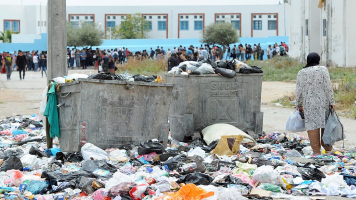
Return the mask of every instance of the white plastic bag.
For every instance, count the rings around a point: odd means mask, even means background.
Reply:
[[[285,183],[283,182],[282,178],[278,172],[271,166],[262,166],[258,168],[257,168],[254,173],[253,175],[253,179],[261,183],[268,183],[285,187]]]
[[[301,116],[298,109],[296,109],[290,116],[287,122],[286,126],[286,130],[292,132],[299,132],[306,131],[305,126],[305,121]]]
[[[90,143],[86,143],[81,149],[81,153],[83,157],[84,160],[91,160],[92,157],[95,160],[108,160],[108,156],[106,152],[98,147]]]
[[[206,157],[205,152],[206,151],[203,151],[200,147],[196,147],[196,148],[193,149],[193,148],[187,153],[188,157],[194,157],[192,156],[197,155],[203,158],[204,158]]]
[[[168,73],[168,74],[172,74],[176,73],[178,76],[179,72],[179,69],[180,71],[179,67],[173,67]]]
[[[120,150],[119,149],[112,151],[109,155],[109,157],[110,161],[115,162],[115,161],[120,162],[128,162],[129,160],[129,159],[126,154],[126,150]]]
[[[20,158],[22,165],[23,163],[23,167],[28,167],[35,168],[39,166],[38,158],[34,155],[27,154]]]
[[[199,73],[202,74],[215,74],[215,72],[213,68],[210,64],[204,63],[195,71],[201,72]]]
[[[330,112],[325,128],[325,130],[322,138],[324,143],[328,146],[332,146],[335,142],[340,141],[346,138],[346,135],[345,137],[343,126],[340,121],[338,116],[334,110],[332,109],[331,108]]]

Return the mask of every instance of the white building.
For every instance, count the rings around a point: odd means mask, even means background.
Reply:
[[[285,5],[276,3],[271,5],[241,5],[247,3],[241,0],[231,1],[221,0],[204,6],[204,1],[191,1],[185,4],[178,0],[176,5],[166,5],[155,0],[151,5],[136,4],[135,2],[111,1],[104,3],[96,0],[96,4],[87,4],[79,6],[72,6],[67,2],[67,20],[74,26],[79,26],[81,22],[95,23],[99,24],[103,30],[107,30],[106,33],[108,39],[110,36],[110,27],[119,26],[128,14],[140,13],[146,20],[150,21],[150,27],[149,38],[199,38],[205,26],[213,23],[228,22],[233,23],[241,37],[254,37],[283,36],[287,35],[288,20],[285,16]],[[35,34],[46,33],[46,6],[32,5],[23,4],[23,2],[19,5],[1,5],[0,19],[0,27],[4,27],[2,31],[9,29],[13,31],[17,31],[21,34]],[[147,4],[151,1],[145,1]]]
[[[337,66],[356,67],[356,57],[354,54],[356,51],[356,39],[355,35],[356,31],[356,11],[356,0],[351,0],[289,0],[286,11],[290,14],[290,31],[289,35],[290,41],[290,56],[297,58],[305,62],[309,52],[317,52],[321,57],[321,64],[329,66]]]

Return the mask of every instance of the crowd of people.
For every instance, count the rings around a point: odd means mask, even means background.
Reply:
[[[26,52],[19,50],[17,54],[16,50],[12,55],[8,52],[4,52],[1,54],[0,52],[1,73],[6,73],[7,76],[7,80],[11,80],[11,76],[12,72],[16,70],[20,72],[19,73],[20,80],[25,79],[25,71],[36,71],[34,72],[41,71],[42,78],[44,73],[47,78],[47,52],[45,51],[40,52],[36,51]]]
[[[185,61],[195,61],[211,59],[213,61],[224,59],[236,59],[242,61],[253,60],[263,60],[265,53],[268,60],[276,56],[285,56],[289,50],[288,46],[284,41],[279,44],[269,45],[265,51],[260,44],[255,44],[252,46],[248,44],[242,44],[231,46],[225,46],[225,52],[222,47],[214,45],[212,46],[206,45],[198,47],[191,45],[187,48],[182,46],[170,48],[166,51],[163,47],[151,48],[148,52],[147,50],[132,52],[127,48],[104,49],[104,50],[88,48],[80,50],[76,48],[71,49],[67,48],[67,62],[68,68],[74,69],[74,67],[85,69],[89,66],[93,66],[100,71],[109,72],[114,73],[118,65],[123,64],[129,59],[142,60],[148,59],[157,60],[168,59],[168,70],[176,66]],[[2,65],[2,73],[7,73],[7,80],[11,80],[11,72],[17,69],[20,74],[20,80],[25,79],[25,71],[41,71],[41,75],[46,74],[47,66],[47,52],[45,51],[40,52],[36,51],[26,52],[19,51],[17,54],[16,50],[13,54],[6,52],[0,53],[0,58]]]

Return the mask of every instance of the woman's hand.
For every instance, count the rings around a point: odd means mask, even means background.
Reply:
[[[330,105],[330,109],[336,110],[335,109],[335,105]]]

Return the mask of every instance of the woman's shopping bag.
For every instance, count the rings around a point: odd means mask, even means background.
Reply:
[[[305,126],[305,120],[303,119],[302,118],[298,109],[296,109],[289,117],[289,118],[286,125],[286,130],[292,132],[299,132],[306,131]]]
[[[346,138],[343,127],[342,123],[341,123],[339,118],[334,109],[330,109],[329,116],[327,120],[327,121],[322,139],[323,139],[324,144],[328,146],[332,146],[335,142],[343,140]]]

